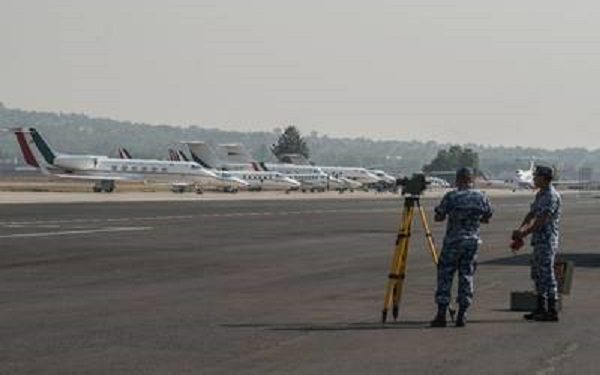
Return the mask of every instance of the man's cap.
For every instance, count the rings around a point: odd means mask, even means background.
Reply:
[[[554,174],[554,172],[552,168],[545,166],[536,166],[534,173],[535,176],[539,176],[546,177],[552,179]]]
[[[459,168],[456,172],[456,179],[472,179],[474,175],[473,169],[466,167],[461,167],[463,168]]]

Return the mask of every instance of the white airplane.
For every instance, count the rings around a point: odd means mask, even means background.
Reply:
[[[535,158],[530,159],[529,169],[517,169],[514,174],[512,180],[513,188],[513,192],[520,188],[531,189],[535,188],[533,180],[534,178],[535,162]]]
[[[432,176],[428,176],[427,178],[426,176],[426,181],[429,182],[429,183],[431,187],[440,188],[447,188],[451,187],[451,184],[447,181],[441,178]]]
[[[512,182],[513,182],[513,192],[520,188],[535,189],[534,178],[534,173],[536,165],[535,158],[530,158],[530,164],[529,169],[525,170],[517,170],[514,175]],[[590,181],[582,180],[560,180],[556,179],[558,180],[553,180],[552,184],[558,187],[568,188],[575,189],[580,189],[584,188],[590,184]]]
[[[385,171],[381,170],[373,169],[368,170],[373,174],[380,179],[380,181],[386,184],[391,185],[395,185],[396,183],[396,178],[386,173]]]
[[[240,188],[251,186],[247,181],[239,179],[244,183],[242,184],[225,184],[217,186],[211,186],[214,188],[229,193],[237,193]],[[181,154],[172,149],[168,149],[169,155],[169,160],[172,162],[191,162],[184,154]],[[223,171],[214,170],[207,168],[218,177],[224,180],[236,180],[240,178]],[[172,183],[171,190],[176,193],[184,193],[185,191],[192,190],[190,186],[183,183]],[[118,154],[120,159],[132,159],[131,155],[127,149],[122,147],[118,149]]]
[[[294,179],[277,172],[238,171],[216,170],[195,154],[190,147],[190,151],[193,160],[197,163],[201,163],[210,169],[219,176],[231,176],[239,178],[247,182],[249,190],[257,191],[266,190],[279,190],[288,191],[300,189],[300,182]],[[169,156],[171,160],[189,160],[187,156],[180,150],[175,150],[169,149]],[[191,142],[198,148],[202,147],[209,148],[211,147],[203,142]]]
[[[222,161],[217,154],[214,149],[204,142],[183,142],[187,145],[194,160],[205,166],[213,166],[228,170],[232,173],[277,173],[297,181],[301,184],[300,188],[303,192],[308,191],[325,191],[329,189],[337,190],[346,189],[346,184],[340,180],[329,176],[319,169],[311,166],[300,166],[301,168],[293,168],[295,165],[281,164],[274,164],[276,168],[259,167],[257,162],[255,168],[251,162],[237,160],[250,160],[253,158],[248,155],[243,157],[234,155],[232,160]],[[242,152],[247,152],[243,148]]]
[[[235,186],[246,185],[246,183],[236,178],[222,178],[198,164],[193,162],[173,162],[157,160],[110,158],[106,156],[92,155],[81,155],[58,153],[53,150],[35,128],[16,128],[10,130],[15,134],[25,160],[29,165],[38,169],[43,173],[54,177],[95,181],[94,192],[113,192],[116,181],[165,182],[179,185],[184,184],[196,186],[200,189],[206,186]]]
[[[367,185],[379,182],[379,178],[365,168],[343,167],[315,166],[308,164],[272,163],[257,163],[242,145],[238,144],[223,144],[219,146],[227,153],[227,162],[236,165],[250,165],[257,170],[275,170],[284,173],[319,173],[323,172],[333,178],[338,179],[343,178],[357,181],[363,185]]]

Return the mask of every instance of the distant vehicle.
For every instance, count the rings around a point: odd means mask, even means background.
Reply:
[[[55,152],[35,128],[16,128],[11,130],[15,134],[25,161],[31,166],[50,176],[61,178],[95,181],[93,192],[113,192],[115,187],[115,181],[166,182],[181,184],[185,183],[196,186],[200,189],[205,186],[235,185],[246,184],[238,179],[223,179],[194,162],[174,162],[155,160],[110,158],[106,156],[92,155],[78,155]]]

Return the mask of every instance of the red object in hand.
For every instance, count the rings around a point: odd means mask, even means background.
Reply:
[[[524,241],[521,239],[516,239],[511,242],[510,247],[513,251],[517,251],[521,249],[524,245]]]

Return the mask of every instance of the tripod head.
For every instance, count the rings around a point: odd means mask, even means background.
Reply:
[[[425,175],[421,173],[414,173],[410,179],[406,177],[396,180],[396,183],[398,186],[402,186],[402,195],[408,195],[413,197],[417,197],[423,194],[430,182],[427,181]]]

